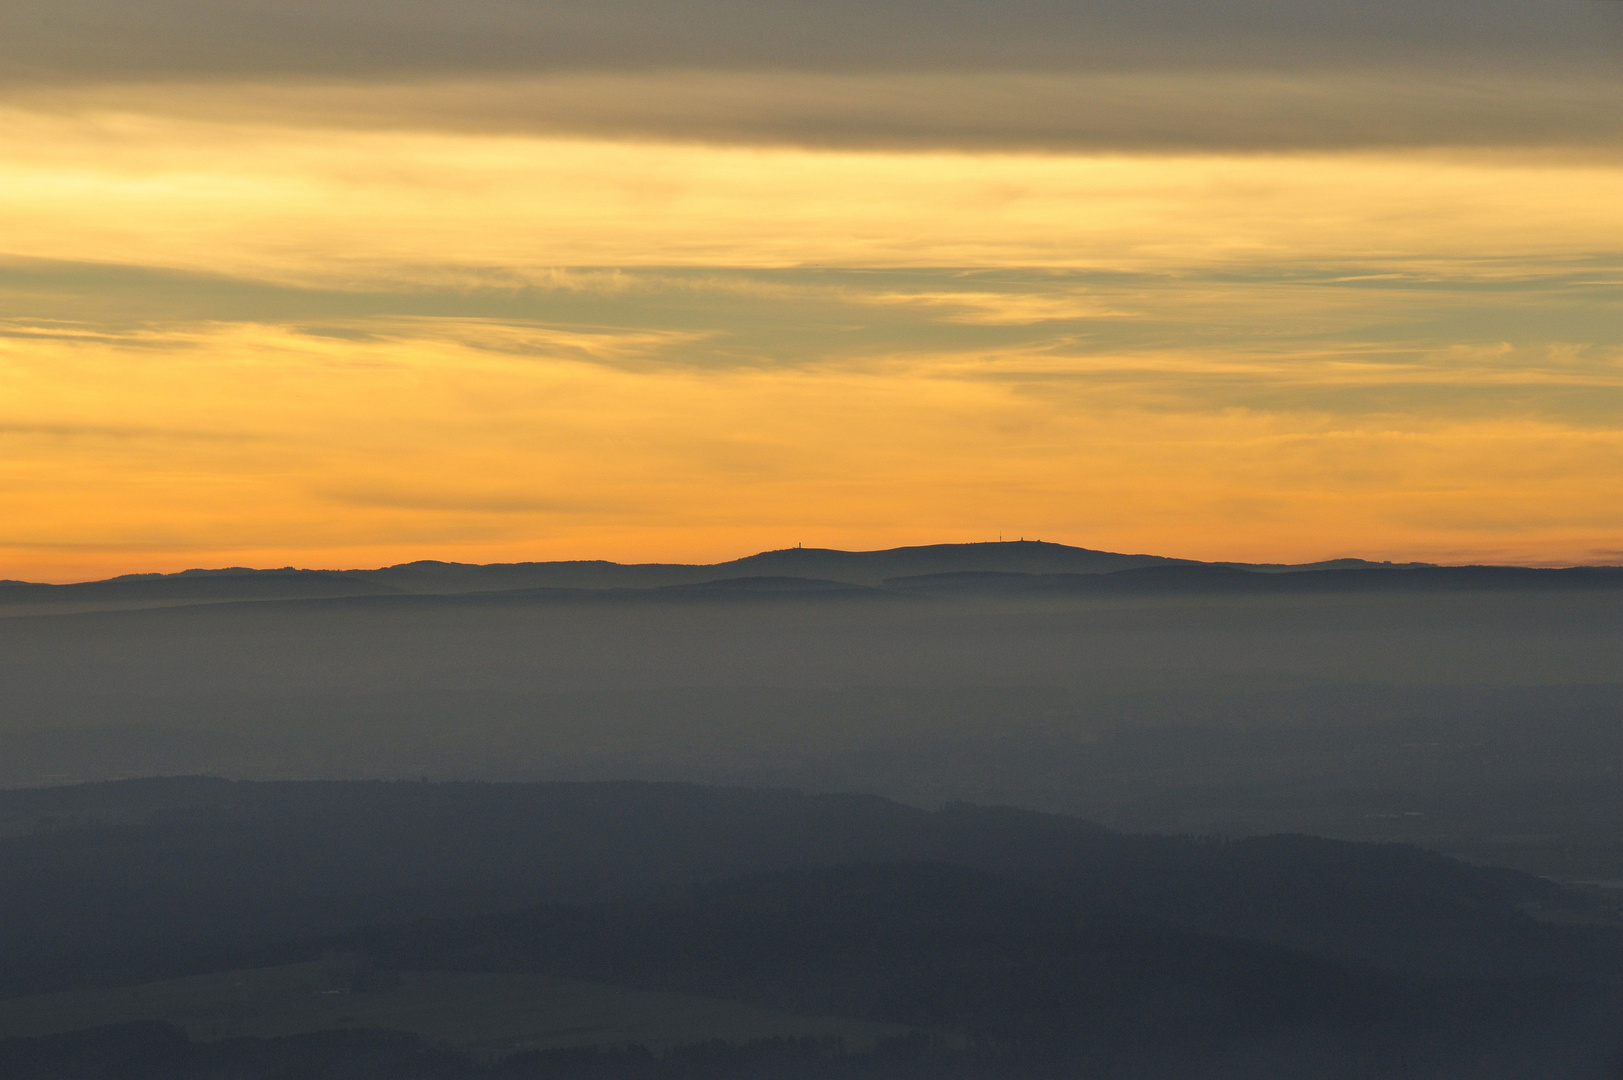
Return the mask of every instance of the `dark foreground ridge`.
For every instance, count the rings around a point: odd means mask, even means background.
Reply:
[[[570,1047],[520,1053],[492,1065],[447,1047],[431,1045],[411,1032],[344,1029],[273,1038],[239,1038],[198,1042],[173,1026],[151,1020],[43,1037],[0,1040],[0,1074],[16,1080],[201,1080],[284,1080],[288,1078],[363,1078],[381,1080],[789,1080],[897,1080],[1008,1075],[1009,1055],[951,1049],[927,1037],[901,1037],[869,1050],[853,1052],[834,1039],[752,1039],[741,1044],[715,1040],[686,1044],[656,1053],[645,1046]]]
[[[1238,841],[1119,834],[1071,817],[963,804],[929,812],[877,798],[666,784],[245,783],[172,778],[0,793],[0,814],[13,835],[0,841],[0,1039],[0,1075],[8,1077],[941,1077],[1408,1077],[1618,1077],[1623,994],[1623,930],[1609,899],[1515,872],[1473,866],[1411,847],[1275,835]],[[621,1018],[583,1035],[544,1025],[545,1012],[589,997]]]

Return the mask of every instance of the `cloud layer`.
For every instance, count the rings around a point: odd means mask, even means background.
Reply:
[[[471,0],[453,5],[414,0],[144,0],[32,0],[12,5],[0,66],[25,78],[95,79],[126,76],[356,75],[625,69],[908,70],[1309,70],[1422,66],[1490,77],[1498,72],[1616,65],[1623,15],[1610,0],[1430,0],[1127,0],[894,0],[880,5],[862,0],[581,0]]]
[[[12,256],[147,265],[307,283],[522,278],[558,266],[1039,266],[1158,270],[1197,266],[1362,265],[1370,271],[1510,262],[1520,270],[1617,249],[1623,230],[1623,163],[1525,158],[1445,159],[1398,155],[1180,156],[845,152],[384,131],[358,133],[113,114],[65,116],[0,110],[0,231]]]
[[[1618,549],[1623,501],[1623,5],[1611,0],[1161,0],[679,1],[22,0],[9,6],[0,48],[0,347],[0,577],[82,577],[201,564],[354,565],[416,558],[722,558],[797,541],[857,547],[1014,534],[1198,557],[1289,561],[1341,556],[1586,562]]]
[[[204,122],[301,128],[779,145],[834,149],[1188,153],[1422,149],[1531,150],[1614,156],[1623,145],[1623,77],[1604,72],[1525,74],[1367,71],[810,73],[745,71],[582,72],[496,78],[426,78],[410,81],[303,80],[127,83],[13,87],[5,97],[14,106],[49,115],[148,115]]]
[[[326,293],[85,267],[77,295],[56,301],[84,312],[141,309],[167,321],[119,326],[13,318],[0,325],[0,488],[12,513],[0,541],[9,577],[88,578],[130,569],[245,564],[359,566],[427,557],[491,560],[586,557],[712,559],[796,542],[857,547],[1020,534],[1195,557],[1300,560],[1349,554],[1441,560],[1597,561],[1623,527],[1623,352],[1614,293],[1588,283],[1600,266],[1548,280],[1473,280],[1104,275],[1034,271],[637,271],[570,273],[522,289]],[[234,292],[231,321],[182,318],[189,295]],[[1603,331],[1551,346],[1548,325],[1580,326],[1586,313]],[[0,287],[0,306],[13,312],[40,299]],[[65,287],[74,267],[34,268]]]
[[[1616,149],[1623,117],[1623,5],[1610,0],[1437,0],[1424,4],[1386,0],[1133,0],[892,3],[629,0],[538,3],[486,0],[450,5],[421,2],[190,0],[120,4],[102,0],[34,0],[14,6],[0,48],[0,95],[14,103],[69,110],[94,108],[353,126],[857,147],[1193,150],[1438,146]]]

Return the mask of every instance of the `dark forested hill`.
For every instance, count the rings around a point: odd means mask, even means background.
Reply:
[[[1018,876],[1034,889],[1093,907],[1150,914],[1193,929],[1312,949],[1328,956],[1424,971],[1466,973],[1520,969],[1543,974],[1562,964],[1604,974],[1608,961],[1581,961],[1526,912],[1584,906],[1581,898],[1537,877],[1471,866],[1414,848],[1289,837],[1229,841],[1126,835],[1063,816],[960,804],[931,812],[872,797],[637,783],[500,784],[391,782],[244,783],[204,779],[159,779],[0,793],[0,817],[12,835],[0,841],[3,983],[12,993],[158,962],[192,965],[286,939],[384,921],[493,912],[539,902],[605,901],[647,890],[755,873],[857,864],[931,862]]]
[[[6,995],[145,982],[179,975],[356,957],[366,970],[526,973],[942,1032],[964,1041],[937,1063],[945,1076],[1152,1075],[1162,1066],[1307,1052],[1329,1060],[1431,1069],[1438,1062],[1576,1061],[1566,1076],[1599,1076],[1623,991],[1623,936],[1605,903],[1539,878],[1465,864],[1414,848],[1284,836],[1237,840],[1124,835],[1064,816],[959,804],[931,812],[875,798],[668,784],[262,783],[167,779],[0,792],[0,987]],[[878,1059],[822,1057],[768,1077],[858,1075]],[[221,1055],[145,1027],[130,1032],[182,1063]],[[32,1042],[0,1049],[30,1061],[90,1052],[104,1043]],[[241,1047],[270,1062],[304,1044]],[[473,1075],[485,1067],[456,1058],[445,1075]]]
[[[1205,1075],[1196,1066],[1227,1054],[1254,1057],[1258,1075],[1305,1076],[1279,1068],[1279,1058],[1342,1057],[1354,1076],[1445,1075],[1450,1062],[1472,1061],[1491,1071],[1515,1062],[1590,1076],[1616,1047],[1618,956],[1609,959],[1610,975],[1587,980],[1568,973],[1425,976],[1368,962],[1382,949],[1367,947],[1402,920],[1391,910],[1356,928],[1376,883],[1335,903],[1312,903],[1318,917],[1337,926],[1343,951],[1368,954],[1339,963],[1315,952],[1189,929],[1179,921],[1108,903],[1027,874],[991,874],[940,864],[888,864],[795,871],[736,879],[606,905],[542,907],[511,915],[432,922],[349,935],[334,942],[386,967],[550,972],[644,987],[706,994],[777,1007],[943,1029],[1002,1051],[1028,1056],[1034,1075]],[[1481,944],[1518,931],[1509,913],[1478,910],[1459,930]],[[1179,896],[1161,885],[1162,910],[1222,907],[1235,901]],[[1438,911],[1421,910],[1409,931],[1415,940],[1440,923]],[[1325,886],[1348,884],[1343,872]]]

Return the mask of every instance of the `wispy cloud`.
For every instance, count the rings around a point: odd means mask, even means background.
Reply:
[[[206,122],[304,128],[579,138],[894,151],[964,150],[987,151],[1194,153],[1424,149],[1533,150],[1615,156],[1623,131],[1623,76],[1608,68],[1583,66],[1538,71],[1447,69],[1425,64],[1388,66],[1321,70],[1040,70],[841,72],[735,70],[575,71],[535,75],[445,77],[172,81],[0,87],[0,100],[37,111],[71,115],[152,115]]]
[[[109,114],[82,118],[0,109],[7,154],[0,166],[0,232],[13,256],[147,265],[296,284],[369,288],[524,280],[557,267],[1045,267],[1155,272],[1331,263],[1371,275],[1428,264],[1444,272],[1487,259],[1519,260],[1522,272],[1588,253],[1623,230],[1623,205],[1616,197],[1623,164],[1532,159],[1436,158],[1393,155],[1176,156],[833,152],[397,132],[283,129]]]
[[[613,327],[551,326],[534,322],[480,318],[439,317],[435,318],[401,318],[375,321],[369,330],[383,337],[403,341],[428,339],[452,341],[470,348],[507,356],[580,359],[597,363],[632,364],[652,361],[716,336],[717,331],[704,332]]]
[[[1029,326],[1045,323],[1101,319],[1131,318],[1134,313],[1112,305],[1098,297],[1080,293],[1036,293],[1011,290],[1001,292],[945,291],[932,293],[884,292],[847,292],[845,297],[857,303],[911,308],[948,323],[993,326]]]
[[[398,509],[412,511],[445,511],[453,514],[536,515],[575,515],[632,512],[637,505],[586,498],[559,498],[510,488],[494,489],[473,479],[450,488],[433,489],[401,483],[399,478],[377,483],[362,483],[315,489],[313,495],[349,506]]]
[[[259,437],[236,431],[216,431],[149,426],[106,424],[47,423],[12,422],[0,415],[0,438],[21,437],[55,440],[150,441],[165,442],[239,443],[259,441]]]
[[[1379,0],[1330,0],[1285,4],[1269,0],[1108,0],[1086,4],[1057,4],[1041,0],[1003,0],[993,19],[978,5],[899,0],[879,6],[831,0],[720,0],[700,5],[675,0],[598,0],[590,4],[516,4],[493,0],[467,0],[453,8],[346,0],[286,0],[272,8],[246,0],[173,0],[161,5],[134,5],[107,0],[54,0],[49,18],[18,13],[0,44],[0,68],[16,79],[58,81],[124,75],[222,74],[369,77],[432,73],[693,69],[790,71],[1323,70],[1401,64],[1438,70],[1555,69],[1609,62],[1623,18],[1611,3],[1556,0],[1536,6],[1511,0],[1432,0],[1426,5]]]
[[[170,355],[128,352],[101,338],[31,339],[0,364],[12,425],[44,434],[13,437],[0,472],[12,529],[5,577],[91,577],[130,567],[131,551],[152,567],[249,562],[343,565],[408,558],[711,557],[780,541],[785,529],[848,547],[977,535],[1001,518],[1074,542],[1230,557],[1306,558],[1349,548],[1393,555],[1490,548],[1502,557],[1564,561],[1595,557],[1623,527],[1623,435],[1616,423],[1616,352],[1590,348],[1400,350],[1347,343],[1285,352],[1244,348],[1244,339],[1208,349],[1070,352],[1034,323],[1024,345],[934,351],[935,310],[879,305],[912,316],[923,337],[902,351],[888,322],[859,354],[819,364],[712,366],[680,355],[707,343],[684,336],[660,362],[612,363],[584,352],[535,350],[536,325],[494,326],[491,320],[381,319],[371,333],[315,337],[288,326],[209,324],[171,330],[188,344]],[[185,432],[240,431],[242,442],[185,441]],[[775,307],[780,333],[794,333],[793,305]],[[1191,522],[1214,540],[1191,548]]]
[[[0,462],[10,577],[77,576],[209,560],[317,564],[429,557],[719,557],[792,539],[856,546],[990,535],[1001,522],[1095,546],[1256,559],[1478,551],[1535,560],[1595,558],[1623,536],[1623,333],[1616,284],[1623,261],[1622,4],[1507,0],[1121,0],[979,4],[641,0],[383,5],[355,0],[177,0],[159,5],[57,0],[47,18],[20,15],[0,43]]]

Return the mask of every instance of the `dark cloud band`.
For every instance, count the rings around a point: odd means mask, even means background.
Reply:
[[[930,73],[852,74],[714,71],[579,73],[474,80],[358,81],[300,80],[110,84],[13,90],[9,102],[33,109],[157,113],[212,121],[343,128],[622,138],[865,149],[956,149],[1067,152],[1254,152],[1362,149],[1543,149],[1613,156],[1623,145],[1623,78],[1459,77],[1413,69],[1360,73]]]
[[[9,5],[0,47],[0,70],[15,80],[196,76],[480,74],[667,67],[828,71],[966,70],[1311,70],[1329,67],[1362,69],[1421,64],[1488,77],[1512,68],[1571,73],[1572,67],[1615,67],[1623,55],[1623,5],[1611,0],[1069,0],[549,0],[280,0],[27,0]]]

